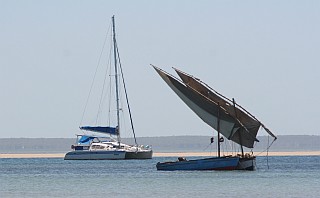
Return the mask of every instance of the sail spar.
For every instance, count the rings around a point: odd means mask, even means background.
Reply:
[[[198,79],[183,72],[175,69],[181,79],[180,80],[168,73],[152,65],[154,68],[162,78],[169,86],[185,103],[193,111],[207,124],[217,130],[218,117],[219,109],[220,109],[219,119],[220,121],[220,132],[228,139],[248,148],[253,148],[254,142],[259,140],[256,137],[261,124],[264,127],[260,122],[237,107],[227,99],[217,94],[212,91]]]

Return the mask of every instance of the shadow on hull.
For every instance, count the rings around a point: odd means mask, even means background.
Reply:
[[[245,170],[252,171],[256,170],[256,157],[254,156],[250,157],[244,158],[240,158],[238,165],[236,168],[236,170]]]
[[[64,160],[117,160],[136,159],[152,159],[152,154],[153,154],[152,150],[148,151],[131,152],[125,151],[94,151],[84,150],[81,150],[77,151],[73,151],[69,152],[65,155]]]
[[[125,159],[152,159],[153,152],[151,151],[153,150],[148,150],[150,151],[140,151],[136,152],[132,151],[134,152],[129,152],[127,151],[125,155]]]
[[[125,159],[125,151],[94,151],[84,150],[81,150],[77,151],[73,151],[69,152],[65,155],[64,160],[121,160]]]

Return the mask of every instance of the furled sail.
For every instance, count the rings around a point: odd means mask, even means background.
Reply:
[[[92,131],[92,132],[105,133],[113,135],[117,135],[118,133],[117,127],[110,127],[94,126],[84,126],[80,127],[81,130]]]
[[[200,83],[200,81],[195,78],[178,71],[177,71],[182,80],[182,81],[165,72],[159,68],[153,66],[154,68],[162,78],[169,86],[186,104],[192,110],[206,123],[218,131],[218,117],[219,115],[220,128],[219,132],[228,139],[248,148],[253,148],[254,142],[257,141],[256,136],[261,123],[254,119],[253,119],[245,113],[216,94]]]

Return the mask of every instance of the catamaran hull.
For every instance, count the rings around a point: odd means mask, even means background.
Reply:
[[[146,151],[140,151],[136,152],[134,151],[130,152],[126,151],[125,158],[126,159],[152,159],[153,152],[151,151],[153,150],[150,150]]]
[[[238,165],[239,159],[238,157],[219,157],[215,158],[207,158],[203,159],[191,160],[172,162],[166,162],[162,163],[158,162],[156,166],[157,170],[170,171],[183,170],[183,171],[204,170],[232,170],[236,169],[237,165]]]
[[[247,170],[252,171],[256,170],[256,157],[250,157],[248,158],[240,158],[238,165],[236,168],[236,170]]]
[[[64,160],[120,160],[125,159],[125,151],[92,151],[86,150],[88,151],[72,151],[65,154]]]

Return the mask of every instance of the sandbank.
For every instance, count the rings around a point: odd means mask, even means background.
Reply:
[[[156,152],[152,155],[155,157],[185,157],[198,156],[211,157],[216,155],[216,153],[214,152]],[[63,158],[65,154],[66,153],[60,153],[46,154],[48,153],[40,154],[31,154],[33,153],[24,154],[0,153],[0,158]],[[320,151],[294,151],[290,152],[269,152],[268,155],[271,156],[320,156]],[[266,156],[267,154],[266,152],[258,153],[260,152],[255,152],[254,154],[258,156]]]
[[[164,153],[154,153],[153,157],[175,157],[180,156],[184,157],[197,156],[205,156],[207,157],[212,156],[216,156],[216,153],[214,152],[185,152],[187,153],[181,152],[168,152]],[[268,152],[268,156],[317,156],[319,155],[320,157],[320,151],[294,151],[292,152]],[[259,156],[266,156],[267,154],[267,152],[255,152],[254,155]],[[224,153],[227,155],[232,154],[230,153]]]

